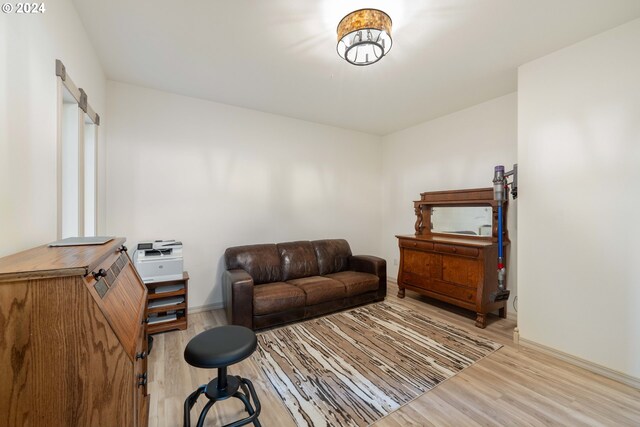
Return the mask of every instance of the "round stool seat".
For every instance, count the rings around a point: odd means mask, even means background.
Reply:
[[[199,334],[190,340],[185,349],[184,355],[185,359],[190,365],[201,368],[222,368],[239,362],[250,356],[255,350],[257,346],[257,339],[255,334],[251,329],[241,326],[231,325],[212,328]]]

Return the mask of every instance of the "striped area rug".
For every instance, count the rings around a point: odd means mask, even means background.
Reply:
[[[391,302],[382,302],[258,334],[258,349],[254,356],[299,426],[367,426],[388,414],[501,347],[500,345]]]

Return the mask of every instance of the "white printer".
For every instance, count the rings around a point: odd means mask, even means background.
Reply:
[[[174,240],[157,240],[155,241],[140,242],[137,247],[133,257],[134,264],[144,283],[183,279],[183,268],[182,243]]]

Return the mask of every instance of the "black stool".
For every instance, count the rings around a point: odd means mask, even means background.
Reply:
[[[249,416],[245,418],[226,425],[223,427],[239,427],[253,422],[255,427],[261,427],[258,417],[262,409],[251,381],[239,376],[227,376],[227,367],[243,360],[250,356],[255,350],[257,346],[257,339],[255,333],[250,329],[240,326],[231,325],[218,327],[205,331],[192,338],[186,347],[184,354],[185,360],[192,366],[202,368],[218,368],[218,376],[207,384],[201,386],[186,398],[184,406],[184,427],[190,427],[190,411],[202,393],[209,399],[199,417],[197,427],[203,426],[206,415],[215,402],[232,397],[240,399],[244,404]],[[251,404],[250,399],[254,401],[255,409]]]

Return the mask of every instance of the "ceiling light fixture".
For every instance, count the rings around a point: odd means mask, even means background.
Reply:
[[[338,54],[349,63],[362,66],[372,64],[378,61],[389,52],[392,45],[391,32],[391,27],[392,23],[391,19],[386,13],[376,9],[360,9],[346,15],[339,23],[337,29],[338,38],[337,49]]]

